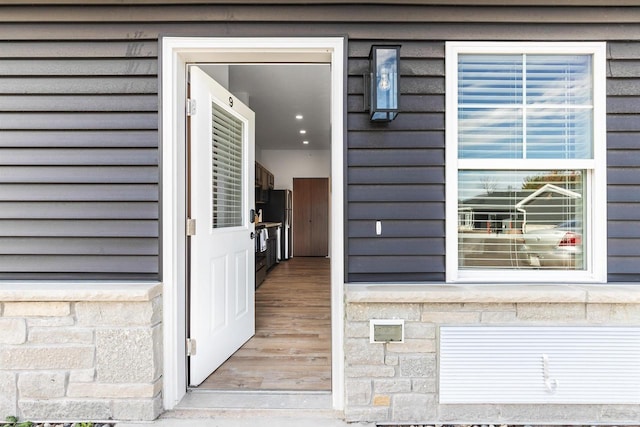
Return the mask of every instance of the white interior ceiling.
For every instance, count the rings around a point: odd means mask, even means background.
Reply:
[[[232,93],[245,102],[256,114],[256,144],[260,149],[305,150],[330,150],[330,66],[326,64],[243,64],[215,65],[200,65],[204,70]],[[302,115],[303,119],[297,120],[295,115]],[[300,130],[306,130],[306,134],[300,134]],[[304,140],[310,141],[308,145],[303,144]]]

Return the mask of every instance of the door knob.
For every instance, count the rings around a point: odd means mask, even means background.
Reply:
[[[250,239],[255,239],[255,234],[256,233],[252,232],[250,234]]]

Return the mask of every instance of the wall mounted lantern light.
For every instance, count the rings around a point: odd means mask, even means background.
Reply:
[[[370,84],[369,103],[370,119],[373,121],[391,121],[395,119],[399,110],[399,74],[400,46],[378,45],[372,45],[369,57],[370,65]]]

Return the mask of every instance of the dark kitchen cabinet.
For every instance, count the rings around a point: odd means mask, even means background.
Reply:
[[[277,262],[277,241],[278,227],[270,227],[266,230],[268,230],[268,235],[269,237],[267,241],[267,254],[266,256],[267,260],[266,265],[268,269],[272,268]]]
[[[263,282],[269,270],[278,263],[278,248],[277,244],[279,229],[275,223],[268,226],[261,224],[256,227],[256,235],[259,235],[261,230],[266,229],[268,236],[266,243],[266,249],[263,251],[259,251],[260,245],[260,237],[258,236],[256,242],[256,258],[255,262],[256,272],[255,276],[256,282],[256,289]]]
[[[256,204],[264,204],[269,202],[269,196],[270,190],[274,189],[274,183],[275,179],[273,174],[263,166],[257,162],[255,164],[255,198]]]

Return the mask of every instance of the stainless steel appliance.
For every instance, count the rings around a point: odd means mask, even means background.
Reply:
[[[292,247],[292,190],[271,190],[269,203],[262,205],[263,215],[263,221],[268,222],[278,222],[282,223],[280,230],[281,235],[280,238],[280,260],[287,260],[293,256]]]

